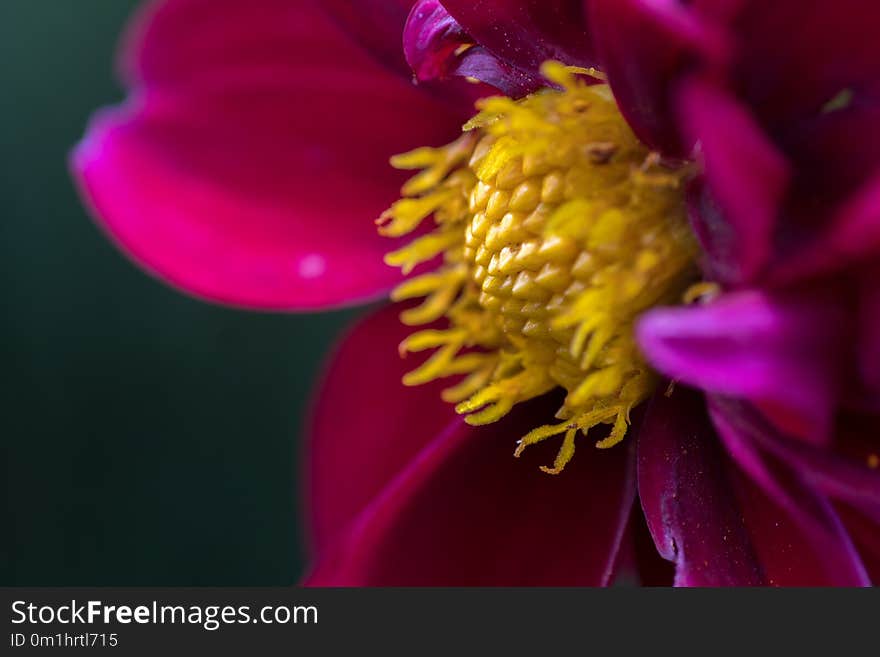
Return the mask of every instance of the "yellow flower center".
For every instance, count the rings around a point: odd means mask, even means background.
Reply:
[[[538,427],[520,439],[516,452],[556,434],[565,434],[554,464],[544,471],[558,474],[575,453],[575,436],[603,423],[612,427],[595,445],[609,448],[625,438],[631,409],[651,394],[657,380],[636,346],[632,327],[641,313],[656,305],[678,301],[695,277],[695,244],[686,219],[681,187],[693,170],[689,164],[665,164],[636,138],[620,114],[607,84],[586,85],[561,64],[547,63],[543,73],[563,90],[545,90],[520,101],[495,96],[478,102],[479,114],[465,125],[462,137],[442,148],[421,148],[391,159],[394,167],[422,170],[404,185],[401,199],[378,219],[382,235],[399,236],[410,233],[431,216],[434,229],[387,256],[386,261],[408,273],[417,265],[442,255],[442,264],[432,272],[407,280],[392,293],[393,300],[425,298],[421,304],[400,316],[407,325],[424,325],[445,317],[445,328],[419,330],[400,344],[401,353],[436,350],[429,359],[403,379],[406,385],[418,385],[443,376],[465,375],[442,394],[473,425],[498,421],[516,405],[560,387],[568,392],[554,424]]]

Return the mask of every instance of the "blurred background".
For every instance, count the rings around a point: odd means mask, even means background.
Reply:
[[[2,399],[0,447],[7,469],[0,569],[0,585],[282,585],[296,582],[303,568],[299,455],[309,391],[328,350],[355,313],[350,311],[311,316],[252,314],[210,306],[180,295],[139,271],[109,244],[82,209],[67,173],[66,154],[82,134],[89,114],[99,106],[117,102],[122,94],[112,73],[116,37],[137,0],[1,0],[3,101],[0,107],[0,213],[4,305],[0,342],[6,384]]]

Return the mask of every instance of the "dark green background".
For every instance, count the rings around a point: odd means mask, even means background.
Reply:
[[[353,312],[306,316],[253,314],[210,306],[180,295],[137,270],[105,240],[81,208],[67,174],[66,155],[94,109],[122,97],[111,70],[116,38],[135,0],[1,0],[0,7],[0,63],[3,85],[0,106],[0,196],[3,291],[2,364],[6,385],[2,397],[2,451],[7,470],[0,585],[121,584],[205,585],[210,584],[290,584],[302,570],[298,461],[304,410],[319,364]]]

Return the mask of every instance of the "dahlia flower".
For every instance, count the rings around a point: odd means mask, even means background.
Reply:
[[[867,585],[880,576],[880,449],[874,428],[880,408],[880,296],[871,283],[880,251],[880,97],[879,11],[866,1],[642,0],[558,0],[309,2],[305,0],[156,0],[139,12],[125,40],[120,67],[131,94],[124,105],[98,113],[72,160],[84,196],[111,237],[147,270],[190,293],[218,302],[277,310],[316,309],[390,295],[393,302],[359,322],[339,346],[315,395],[308,447],[308,494],[313,566],[305,582],[316,585],[434,584],[605,585],[620,577],[681,585]]]

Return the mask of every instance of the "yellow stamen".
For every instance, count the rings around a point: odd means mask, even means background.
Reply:
[[[658,381],[637,349],[632,328],[641,313],[658,304],[678,302],[687,290],[689,301],[713,293],[713,287],[695,284],[695,244],[685,217],[682,188],[693,169],[687,164],[668,165],[638,141],[620,114],[607,84],[587,85],[561,64],[547,63],[543,74],[563,90],[545,90],[517,102],[503,97],[484,98],[459,139],[444,148],[424,148],[393,158],[395,167],[422,170],[403,187],[403,197],[379,218],[380,232],[390,236],[407,235],[431,215],[435,229],[387,256],[385,261],[406,271],[441,254],[444,262],[437,270],[402,283],[391,296],[396,300],[424,298],[423,304],[402,314],[405,324],[422,325],[445,317],[447,328],[417,331],[400,345],[401,353],[435,350],[429,359],[403,379],[410,386],[445,376],[465,375],[442,395],[472,424],[494,423],[518,404],[560,387],[568,393],[556,417],[563,422],[534,429],[520,440],[514,456],[533,444],[564,433],[555,463],[543,471],[557,475],[574,456],[576,435],[603,423],[612,427],[595,445],[609,448],[625,438],[631,409],[649,396]]]

